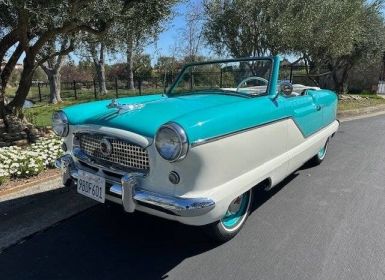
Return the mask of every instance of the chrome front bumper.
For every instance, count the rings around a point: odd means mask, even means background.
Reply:
[[[144,175],[140,173],[128,173],[122,177],[120,182],[113,182],[111,187],[109,187],[109,192],[113,193],[121,198],[122,204],[125,211],[130,213],[134,212],[138,203],[144,206],[173,215],[184,217],[191,217],[200,216],[207,213],[215,207],[215,203],[212,199],[206,198],[184,198],[165,195],[145,190],[139,186],[139,178],[143,177]],[[56,160],[56,167],[62,170],[64,184],[70,179],[77,180],[78,176],[78,170],[71,156],[67,154]]]

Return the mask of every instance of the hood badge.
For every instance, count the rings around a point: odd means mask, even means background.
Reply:
[[[142,108],[146,105],[142,104],[123,104],[119,103],[116,99],[113,99],[110,104],[107,105],[107,108],[110,109],[118,109],[118,114],[123,113],[129,111],[137,110]]]

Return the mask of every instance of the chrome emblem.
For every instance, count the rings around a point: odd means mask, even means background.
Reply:
[[[103,156],[107,157],[111,155],[112,153],[112,145],[108,139],[104,138],[100,141],[100,147],[99,145],[100,152],[101,152]]]
[[[118,109],[118,114],[130,111],[142,109],[145,105],[143,104],[124,104],[118,103],[120,102],[115,99],[113,99],[110,104],[109,103],[106,107],[109,109]]]

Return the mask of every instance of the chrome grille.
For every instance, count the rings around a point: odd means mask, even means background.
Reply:
[[[105,162],[109,162],[117,165],[121,168],[126,169],[128,168],[140,170],[149,170],[149,160],[147,151],[143,148],[137,145],[124,140],[119,139],[98,134],[93,134],[83,133],[75,135],[78,137],[81,150],[85,153],[92,158],[96,160],[101,160]],[[108,139],[112,146],[112,153],[108,156],[103,155],[100,149],[100,143],[102,139]]]

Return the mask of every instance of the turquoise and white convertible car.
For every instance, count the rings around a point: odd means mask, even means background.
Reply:
[[[328,90],[280,82],[280,56],[265,58],[247,58],[197,63],[185,66],[174,83],[162,94],[98,101],[69,107],[55,113],[53,117],[53,128],[57,135],[62,136],[65,155],[57,160],[56,165],[63,170],[64,185],[75,182],[79,193],[102,203],[108,200],[122,205],[125,212],[141,211],[153,215],[191,225],[202,226],[218,240],[225,241],[235,236],[244,224],[250,212],[253,199],[253,188],[262,184],[269,190],[310,160],[317,164],[321,163],[325,157],[329,141],[340,125],[336,119],[337,95]]]

